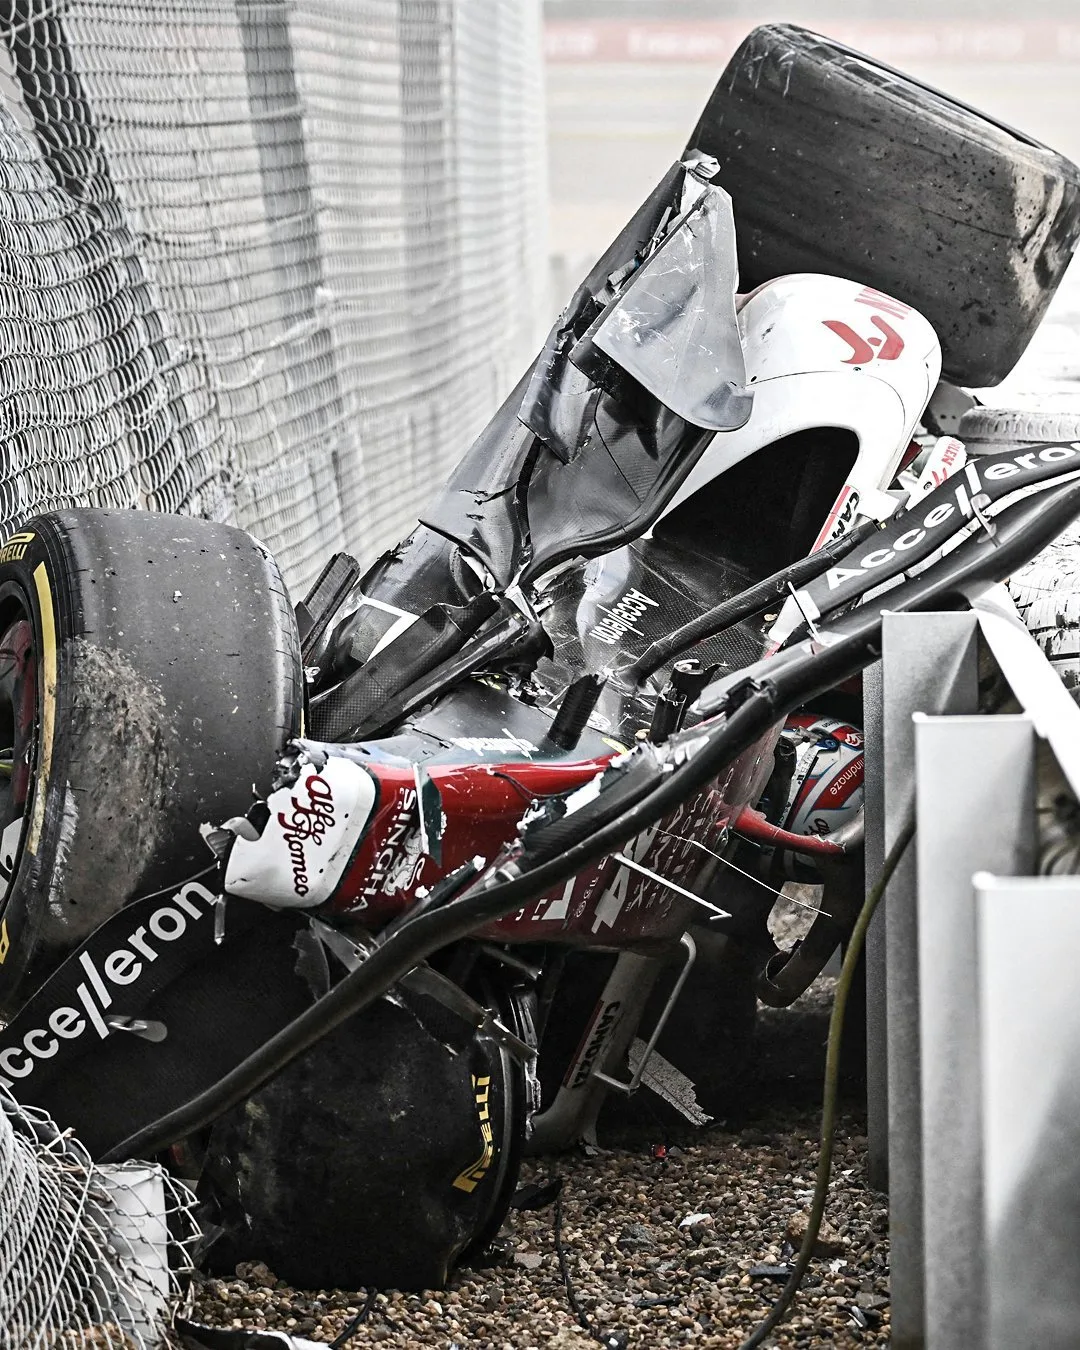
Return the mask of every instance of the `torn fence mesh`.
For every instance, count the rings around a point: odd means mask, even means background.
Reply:
[[[192,1194],[156,1166],[136,1162],[105,1168],[94,1165],[82,1145],[63,1134],[44,1112],[19,1105],[6,1090],[0,1087],[0,1347],[4,1350],[36,1350],[54,1346],[149,1347],[161,1344],[162,1330],[192,1269],[190,1253],[198,1236]]]
[[[544,204],[539,0],[17,0],[0,26],[0,529],[35,510],[82,504],[191,512],[249,527],[276,553],[294,590],[306,586],[331,551],[346,546],[366,562],[410,530],[417,513],[530,357],[544,305]]]

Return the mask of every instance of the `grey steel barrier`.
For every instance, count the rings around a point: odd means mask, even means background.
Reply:
[[[885,621],[881,662],[865,676],[867,779],[867,877],[873,883],[890,844],[914,811],[916,842],[897,870],[868,939],[868,1128],[872,1185],[890,1192],[892,1345],[900,1350],[1017,1350],[1020,1346],[1076,1347],[1080,1335],[1080,1189],[1070,1185],[1080,1152],[1080,1087],[1071,1089],[1070,1057],[1080,1041],[1080,975],[1071,975],[1074,930],[1080,931],[1080,878],[1037,876],[1037,758],[1051,756],[1072,793],[1080,796],[1080,711],[1021,622],[1004,587],[992,587],[962,613],[889,615]],[[978,713],[978,676],[997,665],[1020,712]]]

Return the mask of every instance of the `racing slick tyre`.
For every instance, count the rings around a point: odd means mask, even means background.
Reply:
[[[288,596],[276,564],[263,547],[243,531],[223,524],[147,512],[85,509],[44,514],[29,520],[0,547],[0,720],[0,953],[0,1012],[13,1013],[29,989],[90,933],[130,900],[189,877],[211,862],[198,827],[246,811],[255,792],[265,794],[284,741],[299,730],[303,686],[297,633]]]
[[[404,1000],[385,998],[351,1019],[290,1064],[264,1088],[215,1123],[206,1144],[200,1189],[212,1230],[221,1229],[207,1252],[210,1269],[230,1275],[239,1261],[259,1259],[290,1284],[305,1288],[357,1287],[440,1288],[461,1256],[485,1248],[499,1229],[516,1188],[528,1109],[525,1071],[502,1044],[469,1028],[464,1038],[455,1037],[443,1008],[434,1017],[411,995]],[[477,994],[505,1026],[529,1036],[513,993],[493,980]]]
[[[1074,521],[1057,539],[1009,579],[1008,589],[1028,628],[1074,697],[1080,701],[1080,522]],[[958,433],[970,455],[1022,449],[1027,446],[1080,440],[1080,412],[1065,410],[1035,411],[978,407],[963,414]]]
[[[715,156],[721,166],[718,181],[732,196],[738,231],[739,274],[745,290],[785,273],[823,273],[851,278],[914,307],[929,320],[941,340],[944,376],[959,385],[986,387],[1004,379],[1028,344],[1071,258],[1080,228],[1080,170],[1063,156],[958,100],[830,39],[791,24],[767,24],[752,31],[726,67],[687,146]]]

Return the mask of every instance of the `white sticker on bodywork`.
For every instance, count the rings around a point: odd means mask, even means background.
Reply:
[[[362,767],[346,759],[330,757],[321,771],[305,765],[295,785],[273,792],[267,800],[270,816],[261,836],[252,842],[238,837],[233,844],[226,869],[225,888],[228,893],[258,901],[274,908],[309,908],[323,903],[334,891],[371,816],[376,797],[373,780]]]
[[[937,440],[929,456],[917,483],[910,493],[907,504],[909,508],[920,501],[938,486],[966,465],[968,457],[963,443],[954,437],[944,436]]]
[[[844,534],[853,523],[857,514],[860,500],[860,495],[857,489],[848,483],[841,490],[825,523],[811,550],[815,553],[821,547]]]
[[[6,899],[16,868],[18,856],[18,850],[23,824],[23,817],[19,816],[5,827],[0,838],[0,901]]]

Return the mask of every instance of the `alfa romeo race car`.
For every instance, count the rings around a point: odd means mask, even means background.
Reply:
[[[878,655],[882,612],[963,606],[974,590],[1013,574],[1080,512],[1080,449],[1069,440],[970,456],[951,432],[972,388],[1003,379],[1030,338],[1070,258],[1080,230],[1080,173],[1053,151],[837,44],[788,25],[753,31],[724,73],[686,149],[575,292],[540,353],[405,540],[365,570],[341,553],[295,607],[267,550],[230,525],[147,513],[69,509],[28,518],[0,549],[0,742],[3,746],[0,942],[0,1082],[72,1127],[100,1159],[162,1155],[201,1189],[212,1264],[259,1257],[294,1284],[432,1286],[497,1230],[515,1187],[521,1150],[567,1144],[592,1128],[604,1094],[638,1089],[657,1046],[696,1081],[703,1107],[719,1102],[760,998],[782,1005],[802,993],[850,930],[862,901],[858,673]],[[796,949],[778,952],[765,927],[779,881],[813,867],[829,899]]]

